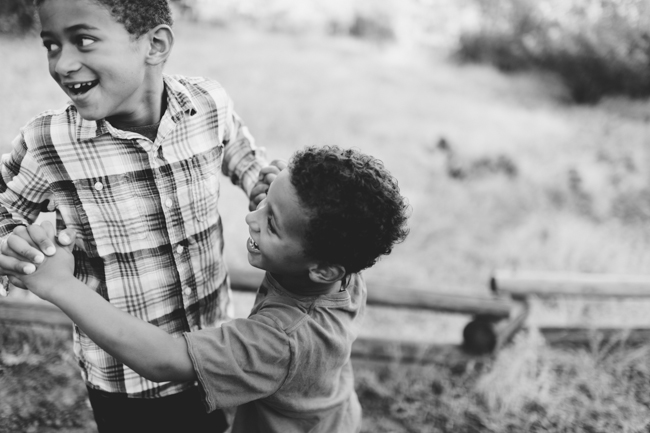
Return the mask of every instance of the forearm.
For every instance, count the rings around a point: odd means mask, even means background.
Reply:
[[[195,380],[195,375],[184,338],[176,338],[156,327],[116,308],[77,279],[70,278],[58,284],[59,288],[51,291],[48,300],[56,305],[73,320],[76,325],[92,340],[108,353],[147,379],[158,382],[165,381],[180,381]]]
[[[253,187],[257,181],[260,169],[268,164],[263,153],[256,145],[252,136],[237,114],[233,112],[230,119],[231,121],[228,138],[225,143],[222,170],[225,175],[229,177],[233,183],[241,187],[248,197]]]

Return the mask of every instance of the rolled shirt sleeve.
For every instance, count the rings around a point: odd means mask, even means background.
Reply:
[[[28,150],[25,138],[22,133],[13,141],[11,153],[2,155],[0,162],[0,238],[9,234],[16,226],[33,223],[43,209],[43,203],[51,197],[49,185],[43,174],[39,163]]]
[[[224,139],[224,159],[222,167],[223,173],[230,178],[233,184],[240,186],[248,198],[257,180],[261,168],[268,165],[262,150],[255,145],[254,139],[248,129],[234,110],[231,100],[228,106],[226,123],[227,129]]]

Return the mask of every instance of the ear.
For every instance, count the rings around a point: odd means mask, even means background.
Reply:
[[[146,59],[147,64],[154,66],[164,64],[171,52],[174,42],[174,35],[170,26],[163,24],[161,24],[152,29],[148,32],[143,37],[147,38],[148,46],[147,58]]]
[[[309,269],[309,277],[313,282],[323,284],[330,284],[340,280],[345,277],[346,272],[344,267],[340,265],[333,265],[322,263],[318,263],[313,265]]]

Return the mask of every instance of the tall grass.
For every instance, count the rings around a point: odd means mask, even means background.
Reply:
[[[450,353],[445,364],[426,367],[387,366],[371,369],[357,368],[357,388],[367,411],[389,426],[384,430],[372,423],[366,431],[396,431],[427,433],[440,432],[480,432],[484,433],[525,432],[581,432],[604,433],[618,432],[641,433],[650,428],[650,399],[645,391],[650,383],[650,346],[637,347],[628,345],[622,339],[602,345],[595,339],[592,346],[559,349],[547,346],[538,334],[531,332],[518,335],[514,343],[500,352],[495,358],[483,357],[469,359]]]

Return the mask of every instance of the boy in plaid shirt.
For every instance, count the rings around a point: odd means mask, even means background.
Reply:
[[[225,318],[229,302],[229,280],[223,257],[222,223],[217,209],[220,170],[251,197],[251,209],[262,199],[268,183],[278,171],[257,154],[253,139],[233,109],[233,103],[219,83],[207,79],[165,75],[162,71],[173,45],[171,12],[166,0],[36,0],[50,73],[72,102],[64,109],[46,112],[29,121],[14,141],[11,153],[2,157],[0,187],[0,274],[8,276],[19,287],[23,286],[14,276],[33,273],[36,265],[54,252],[54,245],[39,226],[31,226],[41,211],[55,211],[60,242],[65,244],[71,229],[76,233],[75,276],[119,309],[176,336],[214,326]],[[201,408],[198,389],[192,380],[155,383],[144,378],[101,349],[75,325],[74,348],[100,432],[153,431],[224,431],[227,427],[222,411],[206,414]]]

